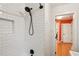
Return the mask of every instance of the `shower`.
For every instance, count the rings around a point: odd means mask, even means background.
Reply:
[[[34,30],[32,18],[32,13],[31,12],[32,8],[26,7],[25,6],[25,11],[29,12],[30,18],[31,18],[30,21],[29,31],[29,35],[33,36],[32,35],[34,34]],[[32,33],[31,31],[32,28]]]
[[[29,13],[30,19],[29,31],[29,35],[32,36],[34,35],[34,31],[33,20],[31,10],[32,12],[33,8],[27,7],[25,7],[25,11]],[[33,49],[29,49],[31,50],[29,51],[31,56],[33,56],[35,54],[35,50],[32,48]],[[42,9],[43,8],[43,4],[42,6],[40,2],[39,5],[39,9]]]
[[[32,19],[32,13],[31,12],[32,8],[26,7],[25,6],[25,11],[27,11],[29,13],[30,17],[30,22],[29,31],[29,35],[32,35],[30,36],[34,35],[34,31],[33,20],[32,21],[33,17]],[[39,2],[40,7],[39,5],[39,9],[42,9],[43,7],[44,6],[40,3]],[[31,32],[31,30],[32,30],[32,31]]]

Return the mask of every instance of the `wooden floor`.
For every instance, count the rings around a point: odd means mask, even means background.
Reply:
[[[69,56],[70,55],[69,51],[71,50],[72,44],[73,43],[66,43],[60,42],[58,43],[57,41],[56,46],[56,55],[59,56]]]

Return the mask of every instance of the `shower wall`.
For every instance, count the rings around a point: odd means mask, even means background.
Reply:
[[[18,3],[13,4],[9,3],[11,4],[1,4],[0,3],[1,7],[0,9],[6,11],[10,13],[6,14],[8,13],[5,14],[5,12],[2,14],[0,16],[2,19],[4,17],[6,19],[12,19],[14,22],[14,34],[12,34],[12,38],[10,35],[9,39],[5,40],[7,39],[3,40],[6,41],[2,43],[6,45],[8,44],[8,46],[6,46],[6,49],[4,45],[3,47],[5,48],[1,49],[5,52],[1,52],[4,53],[1,55],[21,55],[30,56],[30,49],[33,49],[34,51],[34,55],[37,56],[45,55],[44,50],[44,41],[45,37],[44,32],[45,27],[44,29],[45,22],[44,24],[45,20],[44,21],[45,17],[45,12],[43,11],[45,11],[43,7],[43,9],[39,9],[39,4],[26,4],[28,3],[24,4],[23,3],[21,4],[22,3],[16,4]],[[36,11],[32,11],[33,19],[34,31],[34,35],[32,36],[30,36],[28,30],[29,32],[30,18],[30,17],[28,13],[24,11],[24,7],[27,6],[32,8]],[[43,5],[44,7],[44,4]],[[13,15],[10,15],[11,14]]]
[[[30,21],[29,14],[27,14],[25,18],[26,20],[26,47],[27,45],[26,50],[27,55],[31,55],[29,53],[30,49],[33,49],[35,53],[34,55],[38,56],[39,54],[39,56],[44,55],[44,36],[45,38],[44,32],[44,28],[45,30],[44,25],[44,23],[45,19],[44,21],[45,17],[45,11],[43,7],[43,9],[39,9],[39,5],[37,4],[32,4],[34,5],[30,4],[29,3],[30,7],[31,7],[35,10],[32,10],[35,12],[32,12],[33,19],[34,31],[34,35],[32,36],[30,36],[28,31],[29,29]],[[27,4],[26,5],[27,7]]]
[[[24,47],[25,49],[24,42],[24,21],[22,20],[23,18],[10,15],[4,13],[0,15],[0,23],[1,21],[0,25],[0,29],[1,27],[0,32],[0,55],[5,56],[10,56],[13,55],[11,56],[21,55],[25,55],[25,54],[24,50],[25,52]]]

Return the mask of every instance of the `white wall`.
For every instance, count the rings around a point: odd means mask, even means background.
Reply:
[[[67,42],[72,43],[72,38],[73,40],[72,35],[72,24],[62,24],[62,36],[63,42],[65,42],[69,43]]]
[[[44,55],[44,37],[45,39],[44,32],[44,28],[45,30],[44,25],[45,23],[44,22],[45,16],[44,11],[44,7],[43,9],[39,9],[39,4],[0,4],[2,6],[1,9],[2,10],[9,12],[7,13],[10,14],[8,13],[13,14],[6,17],[6,14],[5,16],[3,15],[0,17],[4,16],[3,17],[9,18],[13,17],[11,18],[15,20],[15,32],[16,36],[14,37],[17,38],[13,41],[12,39],[10,42],[10,44],[13,44],[14,48],[13,46],[13,49],[15,48],[16,53],[12,51],[11,50],[9,54],[6,55],[26,55],[27,56],[28,55],[29,57],[30,53],[30,49],[33,49],[35,53],[34,55],[38,56],[39,55]],[[29,30],[30,18],[28,13],[24,11],[24,9],[25,5],[29,7],[29,6],[33,8],[33,10],[36,10],[31,14],[33,14],[33,18],[34,28],[34,35],[33,36],[29,36],[29,31],[28,33]],[[11,48],[12,46],[12,45],[8,47],[9,48]],[[12,15],[16,15],[17,16],[12,16]],[[25,26],[25,22],[26,20],[26,24]],[[4,12],[4,13],[8,14],[5,12]],[[25,17],[22,16],[25,15]],[[26,26],[26,30],[25,28]],[[11,43],[12,41],[13,43]]]
[[[45,26],[44,24],[45,28],[45,34],[44,45],[45,47],[44,48],[45,50],[44,51],[46,56],[49,56],[51,52],[51,47],[50,49],[51,45],[50,42],[51,44],[50,33],[50,21],[49,23],[50,15],[50,5],[49,4],[45,4]]]
[[[79,31],[77,30],[79,30],[78,26],[79,28],[78,24],[79,24],[78,18],[79,20],[79,4],[63,4],[59,5],[61,4],[55,6],[55,4],[53,7],[53,4],[49,4],[51,5],[50,10],[51,10],[50,13],[51,14],[50,17],[51,15],[50,20],[51,26],[50,24],[51,28],[49,29],[51,29],[49,33],[51,34],[50,38],[53,43],[51,43],[52,47],[51,45],[52,49],[51,52],[52,52],[51,55],[53,55],[54,55],[55,47],[56,42],[55,37],[55,17],[56,15],[60,15],[70,13],[74,13],[73,18],[73,45],[72,50],[76,50],[76,52],[79,48],[79,42],[78,44],[79,40],[79,35],[78,37],[79,33],[78,35]],[[53,32],[53,36],[52,34]],[[52,50],[53,50],[54,51],[52,51]],[[53,53],[53,54],[52,54],[52,53]]]
[[[0,52],[3,52],[1,53],[0,54],[1,55],[25,55],[25,54],[24,50],[25,52],[24,47],[25,49],[24,42],[24,22],[23,24],[24,20],[21,20],[24,18],[19,17],[19,18],[15,16],[9,15],[4,13],[0,15],[0,18],[7,19],[15,21],[14,22],[13,26],[11,27],[14,27],[14,30],[12,30],[12,33],[9,33],[5,34],[4,32],[4,34],[0,36],[1,43],[0,46],[0,50],[1,48]],[[5,25],[5,23],[3,24]],[[0,33],[1,35],[1,31]],[[2,19],[0,19],[0,20],[1,20]],[[18,22],[18,20],[19,20],[19,21]],[[7,24],[6,26],[7,27]],[[2,25],[2,27],[3,27],[3,26]],[[20,27],[19,28],[19,26],[20,26]],[[7,29],[7,28],[6,28],[6,29]]]

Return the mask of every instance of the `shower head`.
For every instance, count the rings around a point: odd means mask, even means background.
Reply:
[[[31,37],[34,33],[34,31],[32,19],[32,13],[31,12],[32,8],[26,7],[25,6],[25,11],[27,11],[29,13],[30,17],[30,22],[29,31],[29,35],[31,35]],[[32,33],[31,31],[32,28]]]
[[[42,6],[40,2],[39,4],[41,5],[38,7],[41,9],[43,8],[43,4]]]
[[[25,7],[25,11],[30,12],[32,9],[33,8]]]

